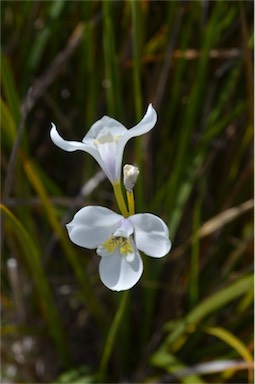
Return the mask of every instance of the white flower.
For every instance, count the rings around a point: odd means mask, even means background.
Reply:
[[[146,133],[152,129],[156,123],[157,115],[151,104],[150,104],[144,117],[137,125],[130,129],[128,129],[116,120],[107,116],[103,116],[101,119],[94,123],[81,142],[64,140],[59,134],[53,122],[50,134],[52,141],[59,147],[64,150],[72,152],[72,151],[81,150],[86,152],[93,156],[105,173],[112,184],[120,182],[122,160],[124,148],[129,139]]]
[[[126,218],[118,214],[107,208],[98,206],[86,206],[78,211],[71,222],[67,224],[67,228],[71,241],[79,246],[91,249],[97,249],[97,253],[101,258],[99,266],[99,274],[102,281],[109,289],[116,291],[126,290],[134,286],[141,277],[143,270],[143,265],[139,250],[152,257],[159,258],[165,256],[170,250],[171,246],[168,229],[165,223],[158,217],[149,213],[135,214]]]

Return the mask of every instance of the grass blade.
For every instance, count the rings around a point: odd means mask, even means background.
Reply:
[[[24,164],[24,168],[26,172],[28,178],[31,184],[34,188],[38,194],[42,201],[44,209],[50,224],[52,228],[55,232],[58,237],[61,244],[63,248],[65,254],[73,269],[82,290],[84,297],[84,299],[89,306],[90,310],[96,317],[99,323],[101,323],[102,316],[101,307],[93,293],[92,288],[89,283],[89,279],[85,272],[84,267],[80,264],[79,260],[74,251],[71,245],[64,229],[59,222],[57,217],[53,206],[40,180],[37,176],[36,170],[32,163],[27,160]]]
[[[253,361],[253,357],[249,350],[243,342],[230,332],[227,330],[221,327],[207,327],[206,329],[205,327],[205,332],[216,337],[217,337],[226,343],[231,347],[248,363],[252,363]],[[251,368],[248,370],[249,373],[248,383],[253,383],[253,372]]]
[[[61,320],[55,306],[49,285],[41,264],[41,256],[37,248],[29,234],[18,219],[13,215],[9,209],[2,205],[1,204],[0,208],[6,217],[10,226],[9,228],[15,235],[23,252],[26,262],[28,266],[36,288],[40,302],[42,313],[48,324],[50,333],[54,341],[60,355],[67,366],[70,365],[70,357],[67,346],[65,335],[61,324]]]

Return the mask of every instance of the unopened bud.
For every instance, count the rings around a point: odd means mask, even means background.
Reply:
[[[126,189],[128,192],[132,192],[133,188],[136,183],[139,173],[139,169],[133,165],[127,164],[123,167],[124,181],[124,185]]]

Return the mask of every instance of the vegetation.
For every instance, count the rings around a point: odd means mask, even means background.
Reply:
[[[2,1],[1,101],[2,241],[2,381],[6,383],[91,383],[95,382],[168,383],[253,383],[253,377],[253,118],[253,1],[53,1]],[[54,146],[49,137],[50,123],[54,122],[63,136],[71,140],[80,140],[94,122],[106,114],[120,121],[127,127],[132,127],[141,119],[151,101],[158,114],[158,123],[151,132],[128,143],[124,161],[138,165],[140,173],[135,192],[136,212],[151,212],[161,217],[168,225],[173,246],[171,252],[163,259],[144,258],[144,273],[138,284],[129,291],[117,293],[109,290],[100,282],[98,274],[99,258],[95,252],[75,246],[68,238],[65,225],[82,206],[94,204],[110,207],[117,211],[110,182],[105,179],[93,158],[82,152],[67,153]]]

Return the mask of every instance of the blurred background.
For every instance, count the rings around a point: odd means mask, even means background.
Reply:
[[[1,283],[2,383],[9,383],[253,383],[253,86],[253,1],[91,1],[1,1],[1,88],[2,256]],[[67,153],[56,147],[49,138],[50,122],[54,122],[62,136],[70,140],[81,140],[94,122],[106,114],[116,119],[129,128],[141,120],[150,101],[158,113],[158,123],[150,133],[130,141],[125,149],[125,161],[140,166],[140,177],[135,189],[136,212],[151,212],[161,217],[168,225],[173,246],[170,253],[161,260],[144,257],[144,273],[139,283],[126,294],[109,291],[99,280],[98,271],[99,258],[95,252],[75,246],[68,238],[65,225],[82,206],[91,204],[102,205],[117,210],[111,185],[104,177],[94,159],[82,152]]]

